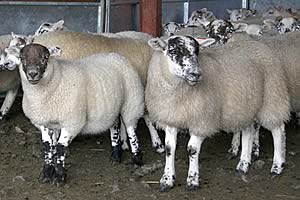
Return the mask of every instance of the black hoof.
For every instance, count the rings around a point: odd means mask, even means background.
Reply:
[[[57,164],[57,165],[55,169],[55,178],[53,180],[53,184],[57,186],[58,187],[62,186],[64,184],[66,176],[65,170],[62,164]]]
[[[55,170],[54,166],[50,165],[44,165],[43,171],[42,172],[40,176],[40,181],[43,183],[48,183],[52,182],[53,178],[54,180],[55,174]]]
[[[200,188],[199,185],[187,185],[186,188],[187,191],[195,191],[199,189]]]
[[[159,191],[162,192],[168,192],[173,188],[171,186],[164,184],[160,184]]]
[[[132,159],[133,163],[140,166],[144,164],[143,163],[142,159],[143,155],[142,152],[139,152],[135,154],[132,156]]]
[[[114,163],[114,161],[117,162],[121,162],[122,153],[123,151],[121,145],[117,145],[117,146],[112,147],[111,159]]]

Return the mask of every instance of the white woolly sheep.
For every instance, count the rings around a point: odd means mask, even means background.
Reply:
[[[0,110],[0,120],[4,119],[12,106],[14,102],[18,92],[18,90],[20,83],[19,74],[17,69],[12,70],[12,69],[7,70],[7,67],[6,70],[1,70],[0,73],[0,83],[1,81],[0,90],[1,93],[5,93],[6,91],[6,95],[3,103]],[[3,50],[8,46],[12,46],[24,44],[27,42],[21,38],[24,38],[24,36],[18,35],[12,34],[14,35],[6,35],[0,36],[0,47],[1,51],[5,51]],[[1,66],[4,66],[6,61],[5,54],[6,56],[6,52],[1,52],[0,63]],[[20,38],[19,42],[13,42],[15,37],[16,37]]]
[[[61,58],[68,59],[74,59],[83,58],[96,53],[105,53],[114,52],[119,54],[127,58],[138,73],[142,80],[144,86],[145,86],[147,77],[148,66],[151,56],[153,52],[146,42],[142,40],[135,40],[127,38],[111,38],[99,35],[92,34],[88,33],[84,33],[68,31],[60,31],[56,32],[53,32],[41,35],[34,38],[34,42],[41,44],[48,47],[60,47],[62,50]],[[149,119],[147,114],[145,114],[144,118],[147,125],[149,129],[151,138],[152,145],[159,154],[165,150],[156,130]],[[126,141],[126,134],[121,130],[122,149],[127,149],[128,147]]]
[[[278,35],[275,37],[265,37],[259,40],[259,42],[264,44],[268,46],[272,51],[274,57],[280,58],[280,62],[281,66],[285,72],[286,76],[288,89],[291,102],[291,111],[296,113],[296,114],[300,112],[300,85],[297,77],[300,77],[300,59],[298,55],[300,54],[300,32],[290,32],[292,33],[287,33],[283,35]],[[238,155],[239,145],[240,147],[239,133],[235,133],[232,140],[231,147],[228,151],[230,157],[235,157]],[[259,132],[257,132],[254,139],[253,154],[255,157],[259,157]],[[254,39],[252,38],[248,38],[249,40]],[[259,130],[259,126],[257,129]],[[235,38],[235,36],[232,37]]]
[[[132,67],[127,59],[115,53],[102,54],[98,54],[82,59],[72,61],[52,58],[47,48],[38,44],[30,44],[21,49],[20,56],[21,64],[19,68],[23,91],[24,91],[22,105],[25,114],[35,126],[40,128],[45,152],[44,165],[42,176],[42,181],[54,181],[55,184],[59,185],[63,183],[65,178],[65,150],[71,142],[79,133],[86,134],[96,134],[104,131],[112,127],[116,122],[120,115],[125,125],[128,134],[135,148],[132,151],[134,159],[140,156],[140,150],[135,132],[138,120],[143,115],[144,107],[144,90],[140,79],[137,73]]]
[[[187,147],[190,161],[187,179],[187,189],[196,189],[199,185],[199,174],[198,157],[203,140],[220,130],[230,131],[243,130],[243,151],[237,169],[242,172],[246,172],[251,161],[248,155],[252,150],[252,141],[255,130],[253,123],[255,119],[266,128],[272,131],[274,139],[274,158],[271,173],[281,173],[285,159],[284,149],[285,141],[284,123],[289,117],[290,104],[284,74],[277,60],[269,49],[257,42],[241,42],[219,48],[204,50],[199,52],[199,45],[192,37],[172,36],[166,41],[160,38],[150,39],[149,44],[155,51],[150,62],[145,96],[145,100],[149,114],[151,120],[166,130],[165,144],[166,148],[166,160],[164,173],[160,181],[160,191],[167,191],[174,186],[175,178],[175,167],[174,163],[176,144],[177,131],[180,127],[189,129],[191,137]],[[211,39],[202,40],[202,44],[212,43]],[[251,141],[250,145],[246,141]]]

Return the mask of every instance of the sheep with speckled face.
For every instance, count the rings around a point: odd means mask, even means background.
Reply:
[[[144,90],[140,79],[138,75],[132,67],[127,59],[115,53],[101,54],[96,54],[86,58],[73,61],[52,58],[47,48],[38,44],[30,44],[21,49],[20,55],[21,63],[19,70],[24,92],[22,106],[25,114],[35,126],[40,127],[42,133],[42,137],[45,153],[44,166],[41,179],[46,182],[51,181],[59,185],[63,183],[65,178],[65,149],[78,134],[96,134],[106,130],[113,126],[120,115],[127,129],[128,136],[133,138],[133,146],[135,147],[132,151],[134,157],[139,157],[141,152],[139,146],[135,133],[138,119],[143,115],[144,107]]]
[[[229,47],[200,50],[197,41],[190,37],[174,36],[166,40],[155,38],[149,41],[149,44],[155,51],[150,62],[145,96],[145,100],[149,113],[150,119],[155,122],[166,131],[165,143],[166,147],[166,159],[164,172],[160,182],[160,191],[169,191],[175,184],[175,166],[174,162],[176,145],[177,131],[180,128],[188,129],[191,136],[187,147],[190,162],[187,179],[187,189],[192,190],[199,188],[199,155],[202,142],[207,137],[211,136],[219,130],[232,131],[242,130],[246,140],[251,142],[256,129],[253,125],[254,120],[258,120],[265,128],[272,131],[275,146],[273,163],[271,173],[281,173],[285,159],[284,149],[285,139],[284,122],[289,119],[290,103],[284,73],[279,65],[279,61],[274,57],[269,49],[257,42],[241,42]],[[251,160],[248,156],[252,149],[252,143],[245,142],[242,147],[245,152],[242,156],[236,170],[243,172],[248,170]],[[202,40],[202,46],[215,41],[208,40]]]

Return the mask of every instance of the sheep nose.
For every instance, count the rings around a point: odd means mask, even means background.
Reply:
[[[33,79],[38,75],[38,72],[34,71],[32,71],[27,74]]]
[[[201,76],[201,73],[192,72],[190,75],[193,77],[194,77],[195,80],[199,80]]]

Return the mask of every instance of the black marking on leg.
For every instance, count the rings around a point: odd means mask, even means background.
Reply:
[[[196,155],[197,151],[196,149],[191,146],[189,146],[187,150],[188,150],[188,154],[190,157]]]
[[[112,146],[112,147],[111,159],[112,161],[121,162],[122,152],[123,152],[121,143],[120,143],[116,146]]]
[[[41,182],[46,183],[52,182],[53,179],[55,175],[55,169],[53,165],[53,157],[52,155],[53,151],[52,147],[48,141],[47,142],[43,142],[44,152],[44,166],[42,171],[40,177]]]
[[[56,153],[54,157],[55,157],[55,161],[54,165],[55,169],[55,177],[53,181],[54,184],[59,187],[60,186],[62,186],[65,180],[66,175],[65,172],[65,146],[61,144],[58,143],[55,147]]]
[[[167,157],[171,156],[171,147],[168,145],[166,145],[165,148],[166,156],[169,156]]]

